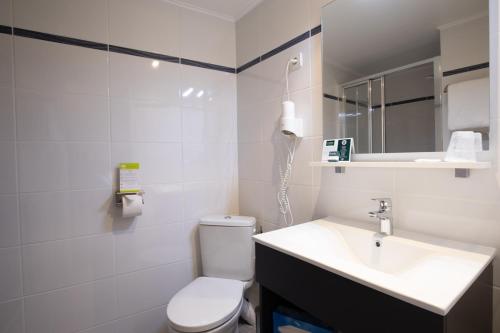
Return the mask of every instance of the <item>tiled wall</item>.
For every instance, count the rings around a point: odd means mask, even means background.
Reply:
[[[500,249],[500,190],[495,178],[495,170],[474,171],[469,179],[454,178],[452,171],[436,170],[348,169],[345,174],[334,174],[332,169],[319,170],[308,166],[309,161],[320,159],[322,127],[321,34],[317,34],[274,56],[246,69],[238,74],[238,129],[240,196],[240,214],[257,216],[264,230],[268,230],[282,227],[275,198],[279,182],[278,165],[283,148],[283,139],[277,129],[284,84],[285,65],[289,57],[300,51],[305,55],[304,68],[290,74],[292,97],[296,104],[298,114],[305,120],[305,136],[299,144],[290,189],[290,198],[297,223],[330,215],[363,220],[369,220],[367,212],[375,208],[370,199],[378,197],[392,197],[394,202],[396,227],[452,239],[482,244]],[[250,61],[320,24],[320,7],[329,0],[266,0],[236,23],[237,47],[237,65],[241,66]],[[500,332],[500,262],[496,262],[494,283],[496,332]],[[493,119],[492,126],[496,126],[498,119]]]
[[[233,23],[180,8],[160,0],[43,0],[0,0],[0,153],[0,333],[117,332],[152,333],[165,332],[165,305],[175,292],[190,281],[198,266],[194,227],[198,218],[206,213],[237,212],[236,75],[223,71],[235,67],[235,32]],[[141,163],[145,197],[144,215],[133,220],[123,220],[113,204],[117,163],[135,160]],[[12,27],[99,43],[104,49],[65,44],[9,34]],[[221,66],[225,70],[215,70],[160,60],[157,68],[146,52],[157,53],[158,58],[180,57]],[[107,50],[107,44],[134,49],[141,57]],[[181,97],[187,88],[193,88],[192,95]]]

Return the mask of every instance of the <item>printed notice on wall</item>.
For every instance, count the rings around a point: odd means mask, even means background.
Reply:
[[[322,162],[351,162],[351,156],[354,151],[354,143],[353,138],[342,138],[340,139],[334,139],[324,140],[323,145]]]
[[[140,191],[140,184],[139,173],[140,163],[120,163],[119,168],[119,179],[120,193],[135,193]]]

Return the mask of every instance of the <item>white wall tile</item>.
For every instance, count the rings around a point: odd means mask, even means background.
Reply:
[[[15,142],[4,142],[0,141],[0,156],[2,156],[2,172],[0,175],[0,194],[9,194],[16,193],[17,189],[16,174],[16,159]]]
[[[58,92],[51,93],[17,89],[16,94],[17,136],[19,140],[59,140],[82,141],[104,141],[109,139],[109,123],[108,102],[105,96],[73,94],[62,94]]]
[[[294,224],[298,224],[310,221],[313,219],[314,210],[313,193],[313,188],[310,186],[294,185],[290,185],[288,194],[291,206],[291,210],[293,214]]]
[[[19,221],[18,216],[18,200],[16,195],[0,195],[0,247],[9,247],[18,245],[20,242]]]
[[[264,112],[264,106],[258,105],[241,105],[238,109],[238,143],[253,143],[262,141],[262,129],[261,118],[264,116],[260,114]]]
[[[234,174],[235,170],[235,161],[237,157],[237,147],[233,144],[183,144],[183,166],[184,180],[189,182],[194,181],[204,181],[221,179],[229,175]]]
[[[47,291],[93,280],[111,276],[114,272],[113,257],[113,240],[111,235],[102,235],[100,236],[95,236],[58,241],[48,242],[23,247],[23,269],[24,291],[26,295]]]
[[[297,145],[296,151],[295,153],[293,167],[290,181],[291,184],[300,185],[313,185],[313,168],[309,164],[313,159],[313,144],[316,142],[311,139],[302,139]],[[283,162],[283,168],[285,168],[285,164]]]
[[[23,309],[22,300],[13,301],[0,304],[0,332],[17,333],[23,333]]]
[[[0,248],[0,296],[0,302],[4,302],[10,300],[20,297],[22,293],[21,268],[21,258],[20,249],[16,246],[11,248]]]
[[[117,279],[118,316],[124,316],[147,310],[151,308],[167,304],[172,296],[179,290],[190,282],[191,278],[188,273],[187,263],[183,262],[168,265],[120,276]]]
[[[116,217],[122,213],[115,213],[114,226],[114,230],[120,230],[155,226],[176,223],[182,221],[183,217],[183,184],[155,184],[142,187],[146,193],[145,200],[146,204],[143,207],[142,215],[135,218],[133,220]]]
[[[111,231],[111,220],[108,209],[111,204],[111,194],[110,190],[93,190],[62,192],[48,192],[29,194],[22,194],[20,197],[20,217],[24,244],[35,242],[39,242],[88,235],[105,233]]]
[[[280,212],[279,204],[277,199],[277,195],[280,189],[279,183],[266,183],[261,184],[262,191],[252,194],[259,197],[260,199],[259,215],[261,216],[262,220],[269,223],[278,224],[282,221],[282,216]],[[254,202],[257,198],[253,199]]]
[[[181,94],[181,105],[185,107],[189,107],[220,111],[225,110],[232,110],[236,105],[236,97],[235,93],[236,85],[236,78],[234,74],[206,69],[190,66],[182,65],[182,71]],[[192,93],[188,95],[183,93],[188,91],[191,87],[193,89]],[[201,90],[204,93],[200,96]]]
[[[109,146],[105,143],[77,143],[39,142],[23,142],[18,144],[20,185],[20,191],[25,192],[48,191],[70,189],[86,189],[101,188],[109,186],[111,178],[109,167]]]
[[[235,24],[232,22],[187,9],[181,9],[180,42],[180,56],[184,58],[191,59],[235,68],[236,64],[236,55]]]
[[[1,59],[0,68],[0,86],[6,87],[10,87],[13,83],[12,79],[13,57],[13,40],[11,35],[2,34],[0,37],[0,61]],[[7,2],[4,0],[0,0],[0,6],[3,6],[3,2]]]
[[[144,185],[159,184],[182,182],[182,152],[180,143],[112,143],[112,167],[116,168],[119,163],[125,162],[138,161],[141,165],[141,180]]]
[[[500,225],[497,218],[499,216],[500,210],[498,203],[454,199],[450,198],[428,197],[413,195],[399,195],[396,208],[397,210],[397,220],[396,222],[398,227],[434,235],[441,237],[454,239],[467,242],[500,247]]]
[[[240,179],[239,183],[240,195],[240,214],[248,216],[253,216],[259,221],[263,220],[263,216],[262,212],[264,200],[263,198],[265,193],[270,193],[268,192],[264,192],[264,183],[260,182],[253,181]]]
[[[91,329],[86,329],[82,331],[79,331],[79,333],[119,333],[114,330],[115,325],[115,321],[110,321],[112,322],[105,323],[105,324],[90,328]]]
[[[273,157],[268,154],[264,154],[264,147],[271,145],[268,143],[241,143],[238,147],[239,154],[238,158],[239,162],[239,167],[238,167],[240,179],[249,180],[263,181],[266,168],[266,164],[270,164],[272,161],[266,158]],[[265,178],[269,180],[269,176]]]
[[[264,94],[263,86],[261,83],[262,78],[260,72],[260,66],[258,65],[249,68],[237,75],[237,100],[239,106],[253,104],[257,103],[262,101]]]
[[[132,0],[109,0],[109,36],[110,44],[175,56],[179,56],[180,34],[180,8],[165,1],[157,0],[143,0],[139,2]]]
[[[12,69],[13,64],[12,59],[13,50],[12,37],[7,35],[0,35],[0,140],[14,140],[14,117],[13,94]]]
[[[110,89],[110,96],[114,98],[118,97],[122,99],[155,101],[172,106],[179,106],[180,65],[162,61],[160,61],[158,67],[152,67],[153,60],[145,58],[113,53],[109,53]]]
[[[236,142],[236,115],[233,108],[230,110],[206,110],[194,108],[183,108],[182,113],[183,122],[182,120],[183,143],[220,143],[232,143]]]
[[[15,70],[16,88],[47,93],[56,93],[60,94],[67,93],[107,96],[107,54],[103,51],[43,41],[21,37],[14,37],[15,53]]]
[[[290,58],[301,53],[303,54],[303,67],[295,70],[291,70],[289,74],[289,86],[290,92],[294,92],[300,90],[310,87],[310,44],[310,40],[307,39],[279,53],[257,65],[258,67],[259,82],[262,90],[262,100],[281,99],[285,94],[285,70],[287,62]]]
[[[318,34],[310,38],[311,54],[311,86],[314,87],[320,86],[322,83],[322,39],[321,34]],[[317,1],[325,1],[323,0],[314,0]]]
[[[20,191],[25,192],[36,191],[59,190],[69,188],[69,165],[67,147],[65,143],[44,143],[34,142],[30,143],[24,142],[17,145],[18,151],[19,167]]]
[[[277,138],[281,138],[281,133],[280,120],[282,113],[282,99],[281,98],[277,99],[274,99],[251,107],[256,110],[260,110],[260,118],[262,130],[262,140],[267,141],[272,140]],[[296,107],[297,116],[298,115],[298,111]]]
[[[153,67],[150,59],[19,37],[1,35],[0,94],[2,102],[0,116],[0,152],[5,159],[0,192],[9,194],[0,196],[0,214],[3,222],[0,228],[0,251],[18,251],[1,262],[2,268],[18,265],[16,269],[0,270],[0,332],[6,315],[10,331],[22,330],[23,319],[13,311],[25,304],[25,332],[138,332],[151,333],[165,330],[164,306],[173,294],[190,281],[199,269],[199,252],[196,229],[199,217],[210,213],[238,213],[237,127],[236,108],[236,75],[161,61],[158,67]],[[179,8],[161,0],[90,2],[77,1],[71,8],[57,0],[50,0],[39,12],[47,15],[38,17],[39,4],[32,0],[16,0],[16,21],[24,28],[107,43],[109,30],[110,44],[194,59],[235,67],[234,24],[189,12],[181,17]],[[146,201],[143,215],[135,219],[123,219],[113,203],[117,163],[126,161],[140,161]],[[12,67],[15,62],[15,118],[12,95]],[[190,87],[196,90],[191,99],[180,97],[180,92]],[[15,297],[25,297],[17,302],[1,303]],[[22,248],[4,248],[22,243]],[[63,11],[69,15],[53,19]],[[181,35],[189,37],[180,45]]]
[[[183,205],[184,215],[184,220],[199,220],[201,217],[213,214],[220,214],[223,212],[231,213],[229,209],[230,199],[234,194],[229,186],[221,182],[204,182],[184,183],[184,201]]]
[[[12,24],[12,1],[10,0],[0,0],[0,24],[3,25],[11,26]]]
[[[98,0],[80,0],[69,2],[62,0],[47,0],[42,2],[35,0],[14,0],[14,24],[16,27],[82,39],[99,42],[107,43],[107,7],[105,2]]]
[[[77,286],[35,296],[29,297],[25,299],[25,309],[26,333],[57,333],[74,332],[88,328],[111,320],[116,318],[116,299],[114,279],[105,279],[91,283]]]
[[[164,333],[168,332],[168,327],[166,319],[166,306],[162,306],[151,310],[116,321],[113,325],[113,332],[120,333],[140,333],[149,332],[160,333]],[[103,332],[108,333],[104,331]]]
[[[133,141],[148,142],[181,142],[182,138],[182,113],[179,107],[170,105],[166,103],[151,101],[141,101],[112,99],[110,103],[111,115],[111,122],[112,140],[119,142],[129,142]]]
[[[188,258],[187,248],[185,245],[187,241],[187,236],[181,223],[164,226],[138,229],[130,232],[115,233],[115,241],[116,269],[117,273],[124,273],[175,262]]]
[[[399,194],[405,194],[429,196],[452,198],[486,202],[500,202],[500,189],[494,181],[494,171],[490,170],[472,171],[470,178],[453,178],[453,170],[401,170],[396,170],[396,189]]]

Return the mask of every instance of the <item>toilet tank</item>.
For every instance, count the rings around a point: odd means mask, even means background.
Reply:
[[[199,227],[203,275],[209,277],[215,277],[247,281],[251,280],[254,276],[253,243],[252,236],[255,230],[255,218],[242,216],[226,216],[219,215],[205,217],[200,220],[200,229]]]

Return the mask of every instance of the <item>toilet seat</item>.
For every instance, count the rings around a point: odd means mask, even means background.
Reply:
[[[171,327],[177,331],[182,332],[190,333],[207,331],[222,325],[231,319],[239,312],[241,308],[244,285],[243,281],[208,277],[199,277],[177,293],[171,300],[167,307],[167,316]]]

